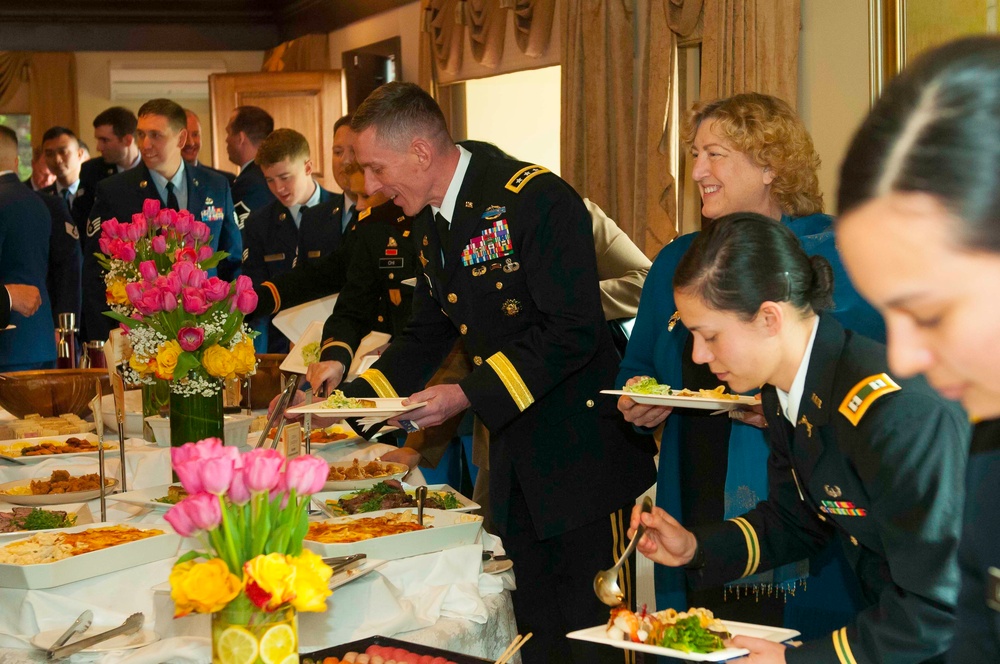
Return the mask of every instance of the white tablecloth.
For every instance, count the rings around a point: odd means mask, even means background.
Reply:
[[[369,574],[335,590],[324,614],[300,614],[300,651],[305,652],[379,634],[494,660],[517,634],[508,590],[514,586],[511,572],[496,576],[480,574],[481,543],[411,558],[389,562]],[[41,631],[65,627],[86,608],[95,611],[95,625],[109,628],[120,624],[130,614],[139,610],[146,615],[146,627],[155,630],[161,641],[141,649],[100,655],[78,654],[68,661],[136,664],[206,662],[210,659],[209,616],[197,615],[175,620],[169,594],[152,590],[167,581],[173,558],[50,589],[34,590],[0,589],[0,662],[7,664],[44,661],[41,651],[30,649],[30,637]],[[146,488],[170,482],[169,449],[152,446],[140,440],[128,440],[126,454],[130,490]],[[73,473],[96,472],[96,462],[91,456],[44,460],[30,465],[0,468],[0,481],[47,476],[56,468],[71,469]],[[355,458],[368,461],[393,447],[359,440],[316,448],[312,451],[330,461]],[[163,512],[115,502],[108,498],[107,520],[165,524]],[[117,473],[120,466],[117,456],[107,456],[107,473]],[[405,479],[414,485],[425,481],[417,469]],[[96,521],[101,517],[97,500],[89,504]],[[488,548],[502,552],[500,543],[490,541]]]

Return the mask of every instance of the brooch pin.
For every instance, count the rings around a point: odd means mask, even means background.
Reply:
[[[668,321],[667,328],[668,332],[673,330],[676,325],[680,320],[680,316],[679,311],[675,311],[675,312]]]

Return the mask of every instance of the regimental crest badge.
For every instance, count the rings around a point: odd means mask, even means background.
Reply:
[[[388,240],[387,247],[394,248],[394,247],[398,247],[398,244],[395,238],[390,236]]]
[[[842,496],[842,491],[839,486],[833,485],[824,485],[824,490],[826,494],[832,498],[838,498]]]

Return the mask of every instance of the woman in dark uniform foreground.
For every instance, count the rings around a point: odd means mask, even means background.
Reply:
[[[832,272],[826,259],[807,256],[792,231],[757,214],[739,213],[720,218],[696,239],[674,273],[674,295],[681,318],[694,337],[693,361],[704,364],[736,393],[762,386],[762,406],[771,450],[768,464],[769,498],[738,518],[688,531],[661,508],[641,517],[647,528],[638,551],[660,564],[686,567],[693,585],[719,584],[809,556],[834,538],[839,539],[861,586],[866,606],[851,624],[797,648],[746,637],[735,637],[733,646],[750,648],[749,662],[912,663],[941,660],[950,643],[958,588],[957,550],[969,429],[963,412],[934,393],[922,379],[903,380],[889,375],[883,345],[844,329],[831,315],[820,313],[831,306]],[[638,508],[631,517],[633,530],[641,519]]]

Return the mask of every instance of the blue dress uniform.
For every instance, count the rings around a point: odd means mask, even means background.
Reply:
[[[599,391],[613,384],[618,359],[601,307],[591,219],[581,199],[567,184],[543,167],[473,154],[456,201],[447,247],[441,245],[430,206],[417,215],[412,228],[424,277],[418,277],[410,323],[372,367],[343,389],[349,396],[403,397],[421,389],[461,337],[476,366],[459,384],[490,433],[490,492],[493,518],[519,574],[514,609],[521,629],[531,629],[535,636],[522,652],[526,661],[566,661],[571,657],[563,633],[607,621],[607,609],[592,593],[594,571],[610,566],[622,544],[628,509],[655,480],[653,441],[637,434],[618,415],[614,399],[600,397]],[[608,660],[621,661],[621,654],[608,649]],[[582,656],[601,657],[592,646]]]
[[[362,339],[380,323],[386,323],[389,331],[394,337],[402,332],[410,318],[414,288],[400,282],[419,276],[417,252],[412,233],[412,218],[405,215],[399,207],[390,201],[379,206],[362,211],[359,216],[353,250],[350,256],[345,280],[333,312],[324,324],[321,348],[321,361],[338,360],[346,367],[350,367],[356,350]]]
[[[861,587],[867,605],[852,623],[827,636],[785,651],[788,663],[885,664],[942,661],[951,642],[958,589],[957,549],[959,540],[965,470],[970,431],[962,409],[936,395],[922,379],[896,380],[887,374],[884,345],[845,330],[831,315],[820,317],[795,427],[784,417],[774,386],[763,386],[763,405],[771,446],[768,499],[749,512],[719,524],[694,528],[700,546],[687,574],[695,584],[717,584],[809,556],[835,537],[840,540]]]
[[[957,623],[952,647],[948,659],[948,663],[959,664],[1000,661],[1000,419],[976,424],[968,466],[964,523],[959,553],[959,565],[962,579],[957,612]]]
[[[39,289],[42,303],[34,315],[25,317],[16,312],[9,312],[9,322],[17,327],[0,333],[0,372],[52,366],[56,358],[55,337],[51,308],[46,286],[51,227],[49,212],[37,195],[22,184],[13,172],[0,176],[0,283],[33,285]]]
[[[341,216],[342,194],[333,194],[318,185],[320,198],[317,205],[302,210],[300,223],[297,228],[291,211],[277,200],[250,213],[243,227],[244,244],[243,271],[258,286],[292,270],[298,264],[318,261],[333,252],[340,246],[342,237]],[[257,352],[288,353],[289,340],[271,324],[269,316],[267,328],[263,328],[263,319],[257,322],[262,333],[262,346]]]
[[[80,184],[73,202],[71,212],[81,234],[84,232],[86,222],[92,209],[96,194],[97,184],[102,180],[117,174],[117,165],[105,161],[102,157],[95,157],[81,164],[80,177]],[[124,223],[130,220],[118,219]]]
[[[340,232],[336,248],[313,260],[300,261],[295,268],[270,280],[253,284],[258,297],[258,306],[253,316],[273,314],[283,309],[339,292],[345,282],[347,267],[355,245],[357,218],[351,220],[346,228],[341,230],[343,194],[333,194],[329,200],[303,211],[303,222],[309,217],[312,223],[329,225],[332,233]]]
[[[114,218],[123,223],[130,223],[133,214],[141,212],[144,200],[160,197],[146,164],[141,165],[103,180],[98,184],[95,202],[81,237],[83,245],[83,319],[86,332],[85,340],[105,340],[116,323],[102,313],[108,309],[106,302],[104,272],[93,255],[100,252],[98,243],[103,221]],[[199,167],[184,164],[187,192],[187,210],[210,227],[213,248],[228,253],[228,257],[219,264],[217,270],[219,278],[231,280],[238,276],[242,254],[242,239],[236,224],[229,186],[223,177]]]
[[[252,211],[262,208],[276,199],[270,190],[260,167],[254,162],[250,162],[235,178],[231,186],[232,196],[237,219],[237,224],[240,229],[244,228],[246,221]]]
[[[47,207],[51,218],[51,229],[48,271],[46,283],[52,311],[53,322],[58,324],[58,313],[74,313],[79,321],[81,310],[81,277],[82,255],[78,229],[64,201],[54,196],[35,192]]]

